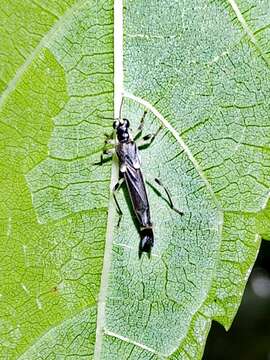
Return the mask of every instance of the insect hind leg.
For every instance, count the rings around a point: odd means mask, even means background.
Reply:
[[[171,209],[178,213],[178,214],[182,216],[183,214],[183,212],[176,208],[173,203],[171,195],[169,191],[158,178],[155,178],[155,182],[164,189],[165,192],[167,196],[169,205]]]

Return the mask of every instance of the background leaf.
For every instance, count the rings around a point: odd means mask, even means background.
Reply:
[[[151,262],[146,257],[138,261],[138,235],[125,189],[118,194],[124,216],[119,229],[114,226],[114,204],[109,200],[110,162],[101,167],[92,164],[99,159],[106,133],[110,133],[113,113],[113,20],[112,1],[88,1],[60,4],[52,2],[6,3],[0,6],[4,35],[1,44],[1,88],[3,92],[0,104],[1,168],[1,248],[0,351],[3,359],[18,359],[93,358],[98,310],[98,333],[96,352],[103,359],[199,359],[213,318],[228,328],[236,312],[260,243],[260,235],[269,238],[269,84],[269,8],[266,1],[217,2],[195,1],[125,1],[125,43],[124,52],[125,90],[124,115],[130,119],[134,131],[146,107],[148,111],[144,133],[154,132],[162,122],[163,128],[152,146],[142,152],[143,170],[147,181],[155,235],[155,245]],[[170,189],[176,206],[184,212],[183,218],[169,208],[162,191],[153,184],[156,176]],[[97,305],[100,282],[107,303]]]

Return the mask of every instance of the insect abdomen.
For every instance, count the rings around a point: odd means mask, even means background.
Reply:
[[[139,247],[139,258],[141,258],[142,253],[145,251],[150,259],[151,250],[154,244],[154,236],[152,228],[147,228],[140,231],[140,235],[141,237]]]

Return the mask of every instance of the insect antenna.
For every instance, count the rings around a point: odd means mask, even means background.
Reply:
[[[121,105],[120,103],[119,114],[119,119],[122,119],[122,112],[123,102],[124,98],[122,93]]]

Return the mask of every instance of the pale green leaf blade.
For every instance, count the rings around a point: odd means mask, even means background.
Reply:
[[[33,59],[36,54],[42,47],[48,38],[57,28],[69,11],[72,11],[75,1],[71,0],[59,2],[47,1],[18,1],[3,1],[0,5],[0,27],[1,31],[0,52],[1,73],[0,74],[0,92],[9,90],[13,86],[15,81],[19,78],[22,71]]]
[[[74,7],[67,3],[24,2],[16,5],[11,2],[5,4],[19,18],[15,26],[35,30],[34,21],[38,24],[44,23],[47,33],[40,33],[39,41],[34,42],[28,37],[31,47],[24,62],[10,62],[14,70],[6,73],[11,79],[0,101],[1,171],[1,241],[0,245],[1,261],[0,290],[0,359],[61,359],[67,357],[85,359],[92,358],[94,351],[96,326],[96,307],[103,261],[104,242],[106,231],[108,198],[110,178],[110,166],[97,168],[91,165],[98,157],[103,146],[106,127],[110,132],[113,115],[113,10],[111,1],[98,2],[90,0],[77,3]],[[31,11],[33,6],[47,13],[58,7],[66,8],[66,12],[54,23]],[[20,34],[15,34],[19,45],[28,50],[20,40]],[[7,41],[3,46],[13,51]]]
[[[144,259],[142,264],[136,260],[136,242],[131,233],[132,222],[125,218],[120,231],[115,236],[111,275],[108,292],[103,358],[117,359],[118,354],[127,353],[129,359],[167,358],[174,359],[200,359],[212,319],[217,320],[228,329],[239,306],[246,282],[260,245],[260,235],[267,235],[266,206],[269,196],[270,135],[269,130],[269,28],[267,16],[269,9],[266,2],[243,1],[237,4],[232,0],[227,2],[187,1],[137,1],[125,0],[125,37],[124,58],[125,80],[125,115],[135,127],[145,108],[149,109],[146,134],[163,123],[164,128],[153,145],[142,154],[144,175],[153,183],[154,177],[159,177],[169,187],[177,207],[184,211],[184,216],[180,219],[169,209],[167,204],[149,188],[156,242],[151,263]],[[121,205],[127,211],[124,201]]]

